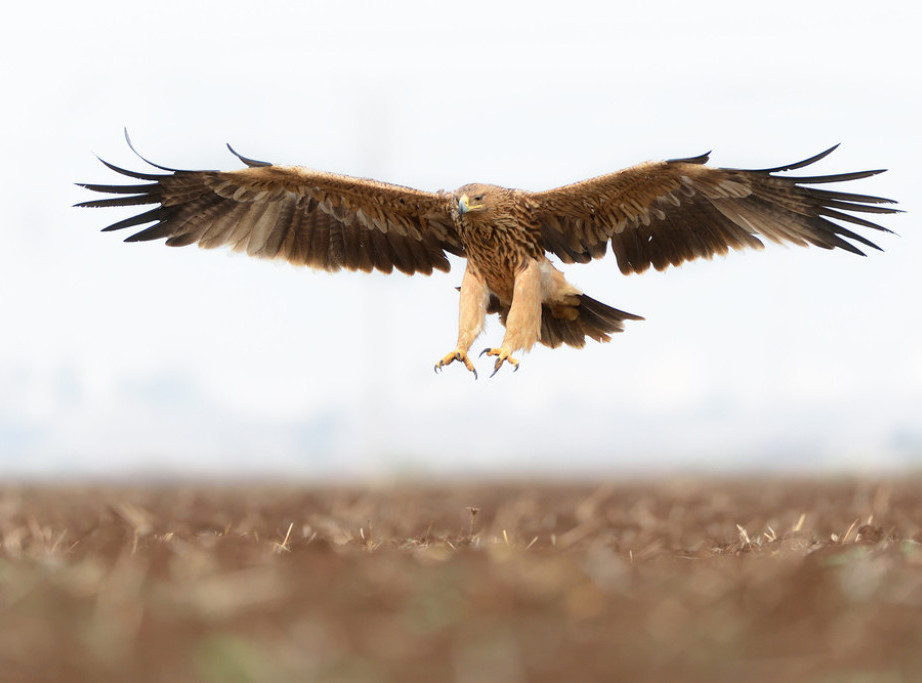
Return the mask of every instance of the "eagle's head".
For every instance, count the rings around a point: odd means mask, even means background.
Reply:
[[[508,198],[510,190],[493,185],[476,183],[466,185],[460,188],[453,193],[458,218],[479,222],[490,217]]]

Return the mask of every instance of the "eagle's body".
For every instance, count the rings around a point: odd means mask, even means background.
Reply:
[[[531,260],[545,259],[545,251],[541,240],[540,223],[534,211],[536,207],[528,201],[527,194],[510,189],[487,185],[468,185],[458,189],[454,194],[458,199],[467,196],[471,202],[476,202],[483,208],[472,211],[468,209],[462,216],[459,211],[452,214],[470,266],[481,274],[490,290],[507,306],[511,304],[515,275]]]
[[[805,166],[829,154],[833,148],[807,160],[777,168],[754,171],[706,167],[707,156],[645,163],[608,175],[539,193],[482,184],[466,185],[453,192],[427,192],[376,181],[254,161],[237,155],[249,168],[233,171],[183,171],[156,166],[169,174],[136,173],[104,163],[117,172],[149,182],[126,186],[85,184],[91,190],[121,195],[114,198],[84,202],[81,206],[126,206],[156,203],[156,208],[113,224],[106,231],[154,222],[126,241],[166,238],[167,245],[228,246],[254,256],[282,259],[327,270],[399,270],[408,273],[449,270],[448,253],[468,258],[461,289],[457,347],[436,364],[436,370],[457,360],[477,375],[467,354],[489,313],[498,313],[507,330],[500,347],[484,350],[497,358],[494,373],[506,361],[518,367],[512,353],[540,343],[583,347],[586,337],[607,342],[611,333],[623,331],[623,320],[641,318],[598,302],[570,285],[548,258],[549,252],[565,263],[584,262],[603,256],[610,246],[623,273],[641,272],[746,247],[762,248],[758,233],[773,241],[842,249],[862,254],[848,239],[876,249],[877,245],[829,218],[883,231],[883,227],[847,212],[891,213],[897,210],[880,205],[892,200],[807,186],[852,180],[881,172],[873,171],[796,178],[775,173]]]

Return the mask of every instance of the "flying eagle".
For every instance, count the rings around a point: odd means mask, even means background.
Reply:
[[[456,348],[435,363],[436,371],[458,360],[477,377],[467,352],[482,330],[486,314],[498,313],[506,331],[501,345],[482,352],[495,357],[494,374],[506,362],[518,369],[517,350],[529,351],[534,344],[584,346],[586,337],[602,342],[624,329],[624,321],[643,318],[598,302],[570,284],[548,258],[551,253],[564,263],[585,263],[605,255],[610,244],[622,274],[639,273],[747,247],[763,249],[757,234],[775,242],[843,249],[864,256],[855,243],[880,250],[876,244],[831,219],[881,231],[891,231],[852,213],[894,213],[890,199],[812,187],[876,175],[880,170],[797,177],[776,175],[812,164],[830,154],[836,146],[800,162],[759,170],[708,167],[708,155],[647,163],[547,191],[533,192],[478,183],[465,185],[452,192],[428,192],[385,182],[251,160],[228,147],[247,167],[231,171],[190,171],[167,168],[140,158],[166,174],[128,171],[100,159],[110,170],[145,182],[127,185],[80,184],[87,189],[117,197],[83,202],[76,206],[101,207],[156,205],[151,209],[103,228],[109,231],[154,223],[126,238],[127,243],[165,238],[168,246],[229,247],[252,256],[283,260],[329,271],[352,270],[431,274],[433,269],[449,271],[448,253],[468,259],[460,288],[459,331]]]

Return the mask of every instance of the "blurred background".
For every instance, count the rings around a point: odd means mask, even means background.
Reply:
[[[916,468],[922,463],[922,230],[917,222],[922,88],[918,79],[920,7],[904,2],[651,3],[197,2],[18,3],[0,27],[2,164],[0,174],[0,473],[3,477],[214,476],[327,478],[447,475],[574,475],[717,471],[843,471]],[[886,250],[863,259],[847,253],[777,247],[627,278],[612,259],[564,269],[569,279],[598,300],[647,317],[607,344],[530,352],[515,375],[505,369],[491,380],[483,358],[479,382],[458,366],[435,376],[432,365],[455,345],[461,261],[434,277],[319,273],[216,251],[121,243],[126,234],[98,232],[131,211],[76,209],[73,204],[93,197],[73,182],[117,182],[92,154],[127,168],[145,169],[124,144],[124,126],[143,155],[169,167],[220,169],[239,167],[224,142],[248,156],[436,190],[478,180],[539,191],[643,161],[712,152],[715,165],[761,168],[799,160],[841,141],[842,147],[808,174],[886,168],[891,172],[852,184],[850,190],[898,199],[907,213],[882,219],[897,235],[869,235]],[[498,343],[503,330],[494,317],[474,349]]]

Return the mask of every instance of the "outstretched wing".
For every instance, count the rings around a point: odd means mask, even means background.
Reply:
[[[450,217],[448,196],[376,181],[316,171],[300,167],[278,166],[241,157],[228,146],[248,168],[231,171],[184,171],[152,164],[167,174],[140,173],[123,169],[101,160],[109,169],[147,183],[127,185],[80,184],[90,190],[118,195],[112,198],[83,202],[76,206],[107,207],[153,204],[157,207],[110,225],[103,230],[115,230],[154,223],[125,239],[130,242],[165,238],[168,246],[182,246],[196,243],[207,249],[224,245],[252,256],[283,259],[292,263],[333,271],[342,269],[391,272],[394,267],[405,273],[431,273],[433,269],[449,271],[447,252],[463,256],[463,249]]]
[[[557,254],[564,262],[586,262],[604,255],[609,241],[622,273],[643,272],[652,266],[659,270],[693,259],[727,253],[729,249],[763,248],[757,234],[779,243],[811,244],[827,249],[840,248],[863,255],[853,242],[879,249],[874,243],[831,219],[886,232],[885,228],[849,212],[893,213],[899,210],[879,205],[894,202],[877,197],[816,188],[812,185],[859,179],[883,172],[879,170],[810,177],[779,176],[774,174],[810,165],[832,152],[836,146],[803,161],[771,169],[748,170],[707,167],[708,154],[693,158],[645,163],[621,171],[529,196],[538,203],[545,248]]]

